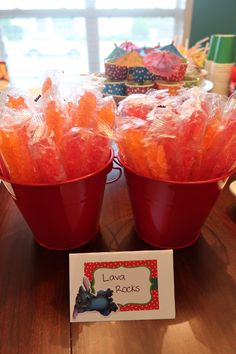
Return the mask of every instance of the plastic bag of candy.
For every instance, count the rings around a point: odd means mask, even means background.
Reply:
[[[140,117],[143,121],[143,114],[138,114],[145,111],[146,105],[144,95],[140,97],[134,95],[122,102],[117,119],[116,136],[121,161],[138,174],[152,178],[177,181],[196,181],[207,180],[233,173],[236,168],[236,92],[228,99],[223,96],[207,92],[199,87],[195,87],[191,89],[183,89],[178,96],[170,96],[166,94],[160,98],[156,98],[145,117],[144,123],[140,124]],[[137,116],[129,112],[137,112]],[[147,103],[150,96],[146,95]]]
[[[102,168],[109,159],[111,151],[111,142],[112,130],[115,118],[115,103],[112,97],[103,98],[100,89],[101,83],[88,76],[83,76],[75,86],[61,87],[60,82],[61,76],[54,72],[43,81],[41,93],[35,101],[28,93],[17,90],[8,90],[1,94],[0,101],[1,106],[0,115],[0,169],[2,176],[14,182],[27,184],[56,183],[85,176]]]

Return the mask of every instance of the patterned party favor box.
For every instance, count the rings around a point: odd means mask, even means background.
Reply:
[[[125,95],[125,82],[123,81],[105,81],[104,84],[103,93],[112,95],[121,96]]]
[[[163,90],[164,89],[168,90],[169,94],[174,96],[178,94],[178,91],[184,86],[184,82],[172,82],[157,80],[155,83],[155,88],[159,90]]]
[[[152,82],[142,84],[134,82],[130,82],[125,84],[126,88],[126,93],[127,95],[136,94],[144,94],[149,90],[152,88],[154,88],[155,84],[156,83]]]
[[[105,75],[109,77],[110,79],[115,80],[125,80],[127,77],[128,72],[128,68],[125,66],[120,66],[115,64],[111,62],[105,62]]]
[[[177,71],[172,74],[166,76],[162,76],[163,81],[164,80],[173,81],[179,81],[183,80],[187,69],[187,63],[181,63],[183,64],[179,65],[178,71]]]
[[[156,75],[152,74],[146,67],[134,67],[132,72],[133,78],[133,80],[139,82],[143,82],[147,80],[155,81],[154,80],[156,79]]]

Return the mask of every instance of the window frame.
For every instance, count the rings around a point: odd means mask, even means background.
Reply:
[[[180,28],[179,24],[184,21],[182,43],[187,44],[190,33],[193,3],[193,0],[186,0],[186,5],[185,9],[180,8],[181,0],[176,0],[176,9],[162,9],[158,8],[148,9],[99,9],[95,7],[96,0],[85,0],[85,9],[66,9],[62,8],[58,9],[18,9],[0,10],[0,19],[25,18],[45,18],[49,17],[54,18],[71,18],[75,17],[84,18],[85,21],[89,72],[94,72],[98,71],[100,66],[99,51],[99,36],[98,19],[110,17],[114,18],[125,17],[153,17],[151,18],[160,17],[175,17],[175,32],[177,36],[179,35],[178,30]]]

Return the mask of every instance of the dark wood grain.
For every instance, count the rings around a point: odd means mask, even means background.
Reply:
[[[202,235],[193,246],[174,253],[175,272],[175,290],[177,315],[175,320],[137,321],[99,323],[69,324],[68,259],[68,252],[54,252],[45,250],[35,243],[31,232],[4,188],[0,188],[0,353],[41,353],[70,353],[91,354],[120,353],[124,354],[159,353],[173,354],[178,353],[191,354],[198,353],[234,354],[236,350],[236,227],[235,212],[236,200],[226,185],[202,229]],[[135,232],[130,204],[125,182],[123,179],[106,187],[102,213],[100,233],[96,239],[75,252],[153,249],[138,238]]]
[[[68,257],[66,253],[61,253],[49,252],[36,244],[33,239],[32,234],[12,200],[9,197],[5,189],[2,184],[0,191],[0,353],[70,353],[70,325],[68,321]]]

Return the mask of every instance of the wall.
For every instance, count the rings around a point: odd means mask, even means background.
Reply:
[[[192,21],[190,35],[190,40],[189,45],[191,46],[199,40],[205,37],[215,33],[230,34],[236,34],[236,0],[194,0],[193,6]]]

